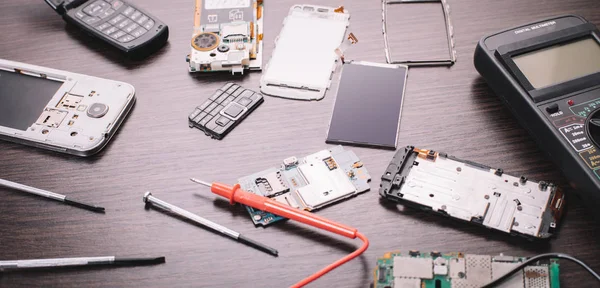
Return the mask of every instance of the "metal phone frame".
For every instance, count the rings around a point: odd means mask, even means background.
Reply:
[[[453,27],[451,23],[449,14],[450,8],[446,0],[382,0],[382,30],[383,34],[386,59],[387,63],[392,64],[403,64],[409,66],[452,66],[456,61],[456,53],[453,35]],[[446,28],[447,41],[448,45],[449,58],[442,60],[407,60],[393,61],[391,57],[391,50],[388,41],[386,15],[387,17],[387,6],[391,4],[406,4],[408,3],[412,4],[415,3],[440,3],[442,6]]]

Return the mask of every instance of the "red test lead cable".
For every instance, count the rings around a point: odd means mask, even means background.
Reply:
[[[364,242],[362,246],[352,253],[329,265],[312,275],[293,285],[292,287],[301,287],[313,281],[334,269],[355,258],[360,255],[368,248],[369,244],[368,239],[354,228],[334,222],[309,212],[294,208],[262,196],[247,192],[241,189],[239,184],[235,184],[233,187],[222,183],[210,183],[191,178],[193,182],[209,187],[213,193],[228,199],[231,204],[239,203],[286,218],[294,220],[352,239],[359,238]]]

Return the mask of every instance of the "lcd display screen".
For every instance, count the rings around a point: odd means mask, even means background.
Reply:
[[[395,149],[396,147],[400,116],[402,107],[407,70],[407,66],[369,63],[361,62],[352,62],[343,65],[342,71],[327,139],[327,143],[351,144]]]
[[[0,126],[24,131],[35,122],[41,114],[48,103],[61,86],[63,82],[6,71],[0,69]]]
[[[600,72],[600,46],[596,40],[592,38],[588,38],[577,41],[553,46],[512,57],[512,59],[527,79],[535,89],[543,88],[598,72]]]

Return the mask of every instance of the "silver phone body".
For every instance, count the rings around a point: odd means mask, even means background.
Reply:
[[[135,102],[135,88],[127,83],[100,78],[17,62],[0,59],[0,82],[0,114],[0,139],[59,152],[81,156],[90,156],[100,151],[109,141],[125,118]]]

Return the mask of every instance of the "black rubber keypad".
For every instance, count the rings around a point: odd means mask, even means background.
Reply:
[[[227,83],[210,96],[206,101],[197,107],[188,117],[190,127],[195,127],[204,131],[207,135],[217,139],[221,139],[264,101],[264,99],[262,95],[233,83]]]
[[[82,5],[74,15],[85,23],[109,37],[114,39],[122,43],[126,43],[138,38],[147,33],[155,25],[155,21],[143,13],[119,0],[96,0],[86,5]]]

